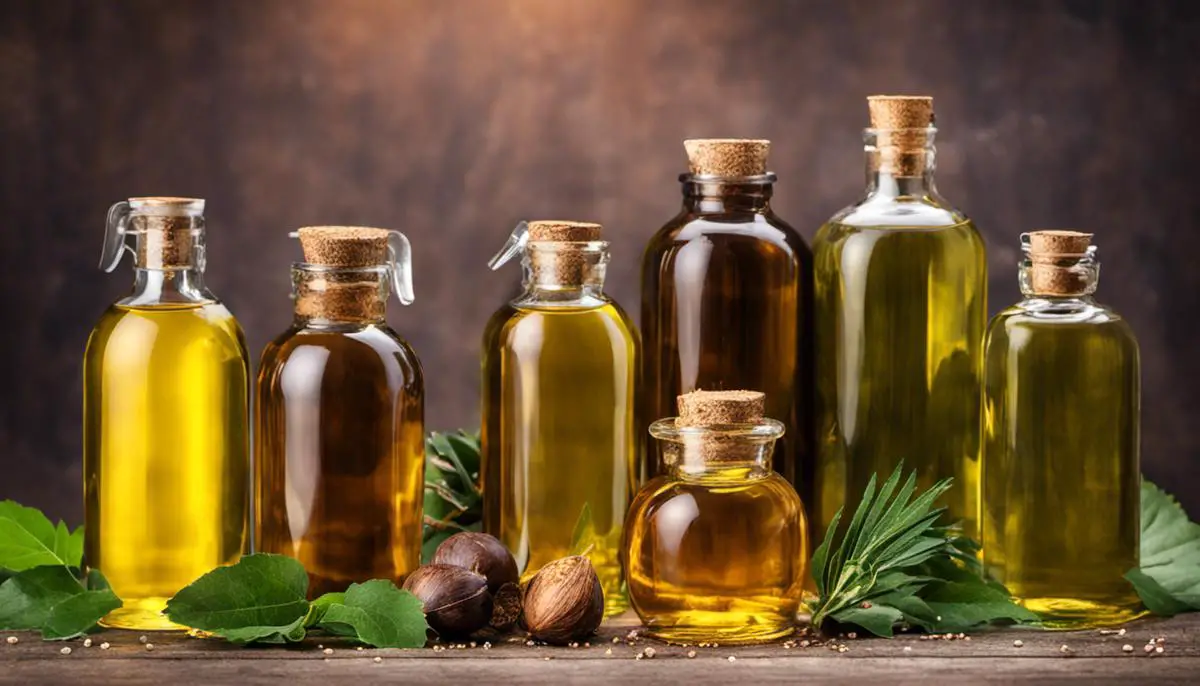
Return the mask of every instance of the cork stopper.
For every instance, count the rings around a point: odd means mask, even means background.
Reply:
[[[709,176],[734,177],[760,176],[767,173],[766,162],[770,147],[770,141],[763,139],[691,139],[683,141],[689,160],[689,169],[692,174]]]
[[[1093,265],[1084,265],[1079,262],[1088,255],[1093,234],[1069,230],[1043,230],[1031,232],[1027,235],[1030,265],[1028,278],[1031,293],[1042,295],[1078,295],[1088,293],[1094,286]]]
[[[679,415],[677,419],[677,426],[709,427],[713,426],[739,424],[750,424],[760,422],[764,417],[765,397],[763,392],[742,390],[726,391],[711,391],[697,390],[677,397]]]
[[[381,265],[387,262],[387,243],[389,232],[384,229],[364,227],[340,226],[313,226],[300,228],[298,233],[305,259],[310,264],[349,268]]]
[[[341,321],[378,320],[384,316],[386,271],[366,269],[385,265],[388,261],[388,230],[376,228],[345,226],[314,226],[300,228],[297,232],[307,265],[298,268],[295,311],[300,317]],[[310,266],[327,267],[345,271],[311,270]]]
[[[868,97],[868,107],[870,114],[870,127],[875,130],[875,149],[871,158],[872,169],[899,177],[921,177],[927,168],[927,148],[930,142],[929,129],[934,124],[933,100],[927,96],[896,96],[879,95]]]
[[[601,240],[602,226],[596,223],[560,220],[537,220],[528,222],[528,241],[560,242],[591,242]]]
[[[527,254],[534,281],[540,285],[574,287],[583,285],[594,271],[593,267],[604,257],[588,244],[602,240],[602,224],[567,220],[536,220],[528,222],[528,239]]]
[[[137,236],[137,261],[143,268],[169,270],[186,269],[196,266],[195,253],[203,227],[203,212],[205,201],[198,198],[167,196],[148,196],[129,199],[130,214],[129,223],[129,232]]]

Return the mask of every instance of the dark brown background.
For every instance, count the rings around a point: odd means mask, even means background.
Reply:
[[[1193,265],[1200,246],[1200,2],[990,2],[958,0],[778,2],[532,0],[117,2],[6,0],[0,7],[0,287],[7,307],[0,347],[0,494],[80,521],[80,361],[88,332],[106,305],[123,294],[132,280],[128,261],[112,276],[95,269],[105,213],[110,203],[132,195],[194,195],[209,199],[209,283],[243,322],[254,357],[290,320],[288,264],[298,255],[286,232],[307,223],[357,223],[402,229],[415,246],[417,303],[391,312],[390,321],[415,346],[426,368],[430,428],[477,422],[478,342],[485,320],[516,282],[517,267],[489,274],[484,263],[518,218],[565,217],[603,221],[614,248],[609,291],[636,311],[636,265],[644,242],[678,208],[683,137],[769,137],[780,213],[810,238],[823,219],[855,198],[863,186],[860,130],[866,118],[864,96],[882,91],[934,94],[939,120],[939,177],[944,195],[972,215],[989,239],[992,312],[1016,300],[1017,234],[1035,227],[1080,227],[1096,231],[1104,264],[1101,298],[1128,316],[1140,338],[1144,358],[1143,469],[1200,515],[1200,325],[1196,321],[1200,273]]]

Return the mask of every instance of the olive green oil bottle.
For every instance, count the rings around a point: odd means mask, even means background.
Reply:
[[[989,325],[986,342],[983,478],[983,553],[986,570],[1053,628],[1079,628],[1120,624],[1140,614],[1140,600],[1123,574],[1139,565],[1140,488],[1139,453],[1139,350],[1130,326],[1120,315],[1093,300],[1100,268],[1090,234],[1066,231],[1039,231],[1024,236],[1020,283],[1025,299],[997,315]]]
[[[986,320],[986,267],[984,241],[973,223],[938,194],[934,182],[935,155],[932,98],[876,95],[868,99],[872,126],[865,131],[868,187],[864,198],[833,216],[819,231],[814,242],[818,416],[816,531],[824,531],[839,508],[854,511],[871,475],[887,476],[901,460],[917,472],[920,487],[927,488],[943,477],[954,477],[955,485],[942,501],[967,536],[978,538],[978,510],[982,344]]]
[[[124,605],[101,620],[105,626],[136,630],[181,629],[161,614],[168,599],[189,583],[218,566],[238,561],[247,537],[248,469],[248,358],[242,331],[232,314],[205,286],[205,236],[204,199],[142,196],[111,207],[101,267],[113,272],[125,251],[134,255],[135,278],[131,293],[110,307],[91,332],[84,359],[84,454],[85,558],[88,565],[103,572]]]
[[[524,293],[498,310],[486,328],[483,344],[482,477],[484,496],[484,530],[500,539],[513,552],[525,582],[549,562],[586,549],[603,587],[606,616],[628,608],[619,556],[624,519],[636,484],[639,444],[635,410],[639,340],[626,314],[602,292],[609,245],[601,239],[601,225],[579,222],[537,221],[519,225],[503,252],[491,262],[494,269],[521,253],[525,268]]]

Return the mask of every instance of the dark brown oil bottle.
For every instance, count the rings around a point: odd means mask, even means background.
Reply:
[[[422,519],[424,444],[422,371],[414,351],[385,323],[384,302],[391,283],[405,305],[412,299],[408,241],[396,232],[349,227],[315,227],[299,230],[307,262],[293,266],[297,315],[293,326],[264,349],[257,385],[255,497],[257,551],[290,555],[303,563],[310,574],[310,596],[345,590],[349,584],[379,577],[399,582],[419,565]]]
[[[773,468],[793,484],[807,502],[812,496],[813,442],[812,252],[799,234],[772,212],[771,201],[776,175],[765,171],[769,140],[685,140],[691,172],[680,176],[684,199],[682,211],[651,239],[643,260],[642,328],[645,343],[644,388],[647,418],[672,416],[677,397],[695,390],[761,389],[766,395],[766,415],[781,420],[786,430],[774,453]],[[662,464],[651,464],[650,475],[664,472]],[[648,447],[644,455],[657,454]]]

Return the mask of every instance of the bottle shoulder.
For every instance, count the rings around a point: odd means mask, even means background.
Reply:
[[[420,378],[422,372],[419,359],[411,345],[386,324],[374,324],[350,329],[329,329],[317,327],[293,326],[278,336],[264,348],[260,366],[265,370],[270,367],[279,368],[298,358],[319,358],[324,362],[335,361],[340,363],[382,365],[386,368],[400,368],[410,375]]]
[[[101,353],[107,348],[116,347],[126,350],[139,350],[149,354],[161,353],[171,348],[186,349],[191,352],[204,348],[221,357],[235,356],[248,359],[244,333],[238,322],[224,305],[218,301],[185,303],[159,303],[147,305],[132,305],[119,302],[108,307],[98,320],[89,337],[87,347],[89,354]]]
[[[1112,309],[1089,299],[1055,300],[1036,298],[1029,298],[1007,308],[993,317],[988,327],[989,343],[1001,338],[1008,339],[1012,345],[1025,346],[1037,338],[1070,339],[1106,341],[1135,350],[1138,346],[1135,334],[1127,320]]]
[[[732,500],[766,500],[785,508],[803,511],[803,502],[793,487],[777,473],[771,472],[762,476],[737,478],[733,477],[686,477],[670,474],[656,476],[643,485],[635,499],[635,505],[643,509],[653,510],[679,499],[692,499],[700,492],[707,496],[723,497]]]
[[[882,228],[915,230],[944,228],[954,226],[965,226],[978,235],[973,223],[966,215],[938,196],[901,197],[869,195],[861,200],[842,209],[829,219],[818,234],[818,241],[839,227],[858,228]]]
[[[661,255],[698,240],[704,240],[716,250],[723,250],[747,243],[759,243],[776,248],[783,254],[799,260],[812,253],[807,242],[796,229],[773,213],[741,213],[728,215],[712,214],[694,214],[684,211],[661,228],[648,242],[644,257],[647,262],[657,262]],[[736,259],[736,252],[729,256]]]

